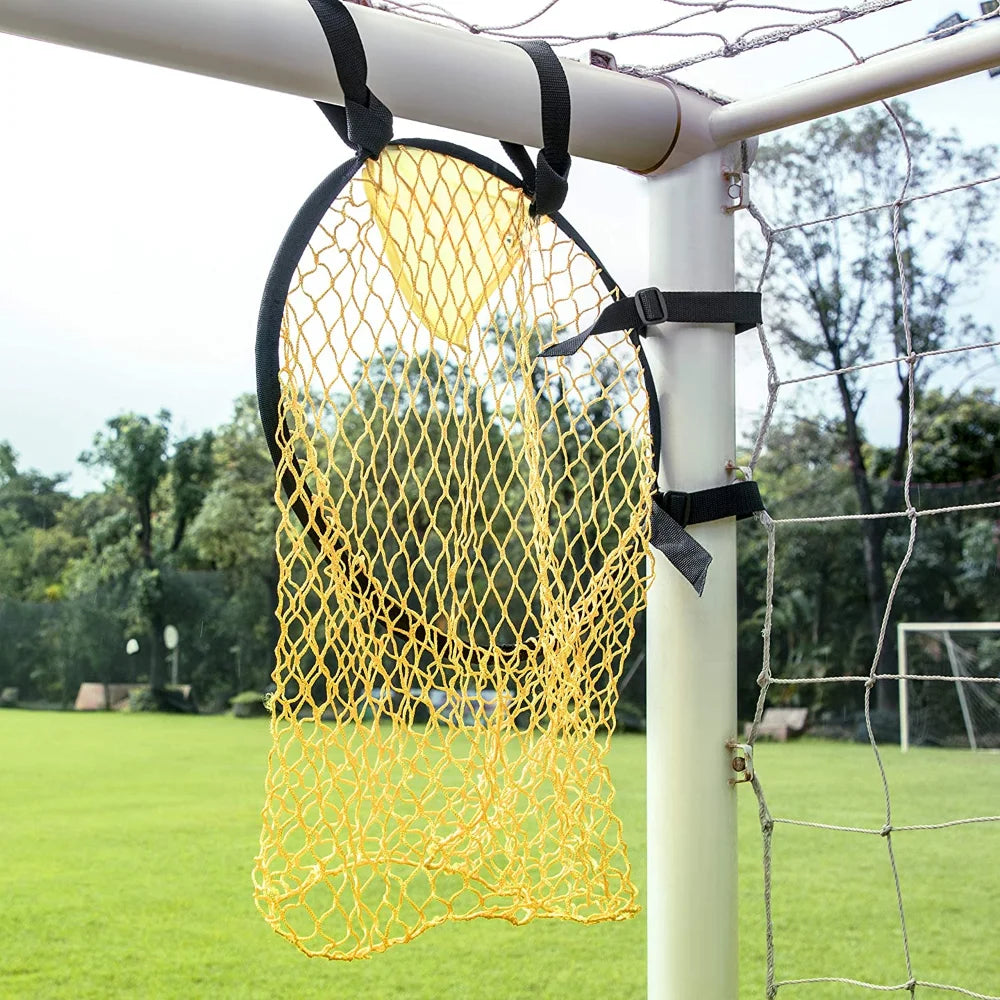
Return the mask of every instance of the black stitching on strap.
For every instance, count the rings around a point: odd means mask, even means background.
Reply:
[[[330,48],[338,78],[345,97],[344,107],[323,102],[315,102],[345,143],[369,158],[376,158],[383,148],[391,141],[393,129],[392,114],[367,87],[367,62],[363,45],[353,18],[341,0],[308,0],[323,30]]]
[[[532,215],[551,215],[559,211],[566,197],[571,159],[568,151],[571,115],[570,91],[562,65],[548,43],[539,40],[512,43],[525,51],[531,58],[539,78],[543,144],[534,165],[523,146],[508,142],[500,143],[524,178],[526,188],[533,196]]]

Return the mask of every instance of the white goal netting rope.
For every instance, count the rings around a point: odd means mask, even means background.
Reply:
[[[907,913],[894,838],[905,833],[935,831],[977,824],[1000,824],[1000,815],[961,817],[937,823],[894,824],[891,786],[873,723],[872,693],[877,683],[898,682],[900,675],[880,670],[898,590],[914,554],[920,519],[950,513],[997,510],[1000,500],[917,509],[913,495],[916,368],[923,359],[935,356],[993,350],[999,342],[992,339],[935,350],[916,350],[911,319],[911,290],[901,232],[901,210],[906,204],[976,189],[1000,180],[997,174],[976,177],[918,194],[910,194],[914,166],[905,121],[888,102],[881,105],[895,124],[906,163],[898,196],[892,201],[850,208],[818,218],[772,226],[756,205],[750,208],[765,243],[757,288],[766,292],[772,262],[783,237],[814,227],[834,224],[843,219],[891,211],[890,239],[899,285],[904,349],[892,356],[782,378],[765,326],[759,332],[768,378],[768,399],[745,474],[751,477],[764,449],[782,388],[844,376],[886,365],[904,366],[908,409],[906,416],[906,459],[901,499],[902,510],[779,518],[763,514],[757,516],[767,535],[767,566],[763,664],[758,680],[760,695],[747,742],[755,743],[772,688],[835,683],[864,684],[863,707],[866,733],[879,771],[884,803],[884,824],[877,828],[828,823],[773,815],[759,773],[752,778],[762,832],[766,931],[766,995],[771,1000],[782,987],[835,984],[878,992],[906,992],[915,997],[922,991],[939,991],[984,1000],[1000,1000],[996,993],[983,993],[958,985],[934,982],[920,977],[907,926]],[[877,983],[846,976],[816,976],[780,979],[776,971],[773,862],[775,828],[782,825],[883,838],[891,874],[899,922],[903,978],[894,983]],[[774,676],[770,655],[774,630],[776,547],[779,532],[798,526],[881,519],[905,519],[909,522],[906,547],[893,575],[869,669],[865,676]],[[1000,688],[1000,679],[959,675],[927,674],[918,679]],[[857,63],[862,61],[845,41]]]

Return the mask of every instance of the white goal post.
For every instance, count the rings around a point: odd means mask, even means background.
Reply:
[[[902,753],[908,751],[910,745],[911,727],[908,684],[916,676],[909,672],[908,655],[906,638],[909,633],[935,633],[944,635],[944,644],[953,674],[956,693],[971,748],[977,750],[977,742],[963,681],[959,678],[956,668],[955,649],[947,633],[958,632],[1000,632],[1000,622],[906,622],[897,624],[897,645],[899,700],[900,745]],[[1000,675],[995,680],[1000,687]]]
[[[736,739],[736,569],[735,520],[692,526],[691,533],[711,551],[715,562],[701,600],[665,566],[658,567],[648,600],[647,759],[648,879],[644,906],[648,923],[648,1000],[736,1000],[738,988],[736,795],[731,745]],[[734,236],[729,174],[746,165],[724,149],[729,143],[1000,65],[1000,24],[980,30],[843,69],[760,98],[721,105],[694,91],[563,60],[573,98],[572,154],[651,173],[645,217],[634,222],[650,228],[649,285],[726,292],[734,288]],[[306,0],[0,0],[0,31],[337,103],[344,101],[323,35]],[[538,81],[529,59],[503,42],[355,5],[350,8],[369,56],[371,89],[400,117],[536,146],[540,143]],[[735,452],[734,340],[731,327],[673,325],[668,335],[654,327],[646,341],[665,429],[660,487],[699,491],[730,480]]]

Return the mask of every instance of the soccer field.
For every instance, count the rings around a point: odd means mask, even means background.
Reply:
[[[135,998],[260,997],[438,1000],[637,1000],[645,996],[645,932],[643,919],[590,927],[542,921],[518,929],[498,920],[441,927],[367,962],[337,963],[306,959],[269,930],[252,905],[249,871],[257,848],[268,733],[266,720],[6,711],[0,714],[0,853],[5,873],[0,916],[0,998]],[[774,839],[774,913],[778,979],[841,975],[885,984],[906,981],[895,894],[883,839],[778,825]],[[916,978],[1000,995],[1000,823],[897,834],[896,847]],[[757,765],[775,815],[877,828],[884,823],[881,783],[869,747],[807,741],[759,747]],[[1000,813],[1000,755],[917,749],[904,757],[891,746],[885,752],[897,826]],[[760,835],[753,792],[745,786],[740,793],[741,998],[764,997],[764,946]],[[644,739],[637,735],[616,737],[610,761],[637,883],[644,885]],[[842,985],[786,987],[778,995],[809,1000],[880,995]],[[949,996],[919,989],[918,996]]]

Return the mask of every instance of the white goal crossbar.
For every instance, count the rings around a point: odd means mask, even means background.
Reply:
[[[571,59],[562,59],[571,92],[573,116],[570,150],[573,154],[643,172],[672,168],[733,142],[1000,65],[1000,22],[983,25],[979,30],[877,58],[786,87],[774,93],[721,106],[688,89],[592,67]],[[344,101],[323,35],[306,0],[4,0],[0,0],[0,31],[336,103]],[[537,76],[529,60],[515,48],[498,40],[357,5],[351,7],[369,62],[369,85],[398,117],[536,146],[541,142]]]
[[[906,622],[897,624],[897,645],[899,700],[900,745],[902,753],[908,751],[910,744],[910,728],[908,682],[913,679],[919,679],[919,675],[909,675],[906,639],[907,633],[943,633],[946,637],[946,649],[954,670],[954,650],[946,634],[952,632],[1000,632],[1000,622]],[[961,680],[956,674],[954,683],[971,748],[978,749],[966,694]],[[996,681],[1000,685],[1000,676]]]

